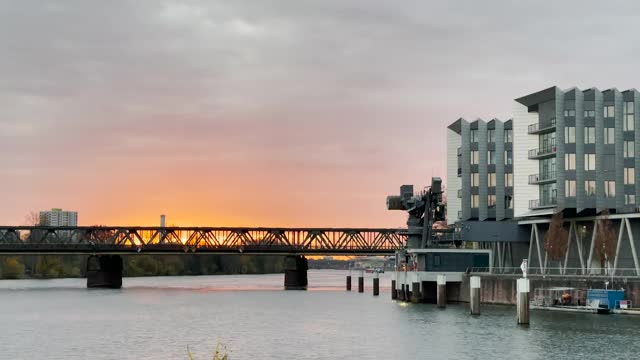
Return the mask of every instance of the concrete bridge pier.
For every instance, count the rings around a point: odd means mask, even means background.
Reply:
[[[308,283],[307,275],[308,265],[307,259],[303,256],[299,255],[293,256],[287,256],[285,262],[285,273],[284,282],[285,290],[306,290]]]
[[[117,255],[92,255],[88,258],[86,271],[87,281],[87,288],[107,288],[118,289],[122,287],[123,263],[121,256]]]

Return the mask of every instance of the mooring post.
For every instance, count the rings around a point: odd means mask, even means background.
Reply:
[[[347,291],[351,291],[351,275],[347,275],[349,276],[346,276],[346,289]]]
[[[359,274],[358,281],[358,291],[359,293],[363,293],[364,291],[364,271],[362,270],[361,269]]]
[[[470,276],[470,311],[471,315],[480,315],[480,298],[481,280],[479,276]]]
[[[521,278],[517,280],[517,323],[520,325],[528,325],[529,323],[530,308],[529,307],[529,298],[530,286],[529,279],[525,278]]]
[[[373,286],[373,296],[378,296],[379,294],[379,275],[377,271],[375,273],[374,271]]]
[[[418,282],[414,282],[412,283],[411,298],[411,302],[414,303],[419,303],[420,301],[420,283]]]
[[[396,280],[392,280],[391,283],[391,296],[392,300],[396,300],[398,296],[397,295],[396,284]]]
[[[398,294],[398,299],[402,301],[406,300],[405,299],[405,284],[401,284],[401,288]]]
[[[409,302],[411,301],[411,293],[409,283],[405,284],[404,293],[404,301]],[[406,277],[405,278],[406,280]]]
[[[445,308],[446,306],[447,299],[446,298],[446,276],[443,274],[437,276],[437,306],[440,308]]]

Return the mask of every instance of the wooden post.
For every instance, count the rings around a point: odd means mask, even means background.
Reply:
[[[470,311],[471,315],[480,315],[480,300],[481,280],[479,276],[471,276],[470,279]]]
[[[346,289],[347,291],[351,291],[351,277],[349,274],[346,278]]]
[[[374,273],[373,284],[373,294],[374,296],[378,296],[379,294],[379,276],[377,272]]]
[[[529,307],[529,298],[530,286],[529,279],[525,278],[517,279],[517,323],[520,325],[529,325],[529,315],[530,314]]]
[[[359,274],[358,281],[358,291],[359,293],[363,293],[364,291],[364,271],[362,270],[361,269]]]
[[[444,275],[438,275],[437,278],[437,306],[440,308],[445,308],[446,306],[447,299],[446,298],[446,276]]]
[[[392,280],[391,283],[391,296],[392,300],[396,300],[398,296],[397,295],[396,284],[396,280]]]
[[[420,301],[420,283],[418,282],[414,282],[412,283],[411,302],[414,303],[419,303]]]

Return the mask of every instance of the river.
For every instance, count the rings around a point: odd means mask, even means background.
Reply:
[[[283,274],[177,277],[127,278],[121,290],[87,290],[83,279],[29,280],[0,280],[0,359],[187,359],[187,346],[191,349],[197,359],[210,359],[218,341],[226,346],[231,359],[535,359],[637,359],[640,355],[640,318],[611,315],[563,314],[532,311],[530,327],[516,326],[515,307],[483,305],[481,317],[469,317],[467,304],[449,305],[444,311],[428,304],[408,304],[391,301],[389,292],[390,273],[381,276],[381,297],[371,295],[371,278],[365,280],[365,294],[344,291],[345,271],[309,270],[309,291],[282,291]]]

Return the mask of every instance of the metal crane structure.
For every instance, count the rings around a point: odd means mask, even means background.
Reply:
[[[431,185],[418,194],[414,194],[414,189],[413,185],[402,185],[400,188],[400,195],[389,195],[387,198],[387,210],[406,211],[408,215],[406,235],[407,235],[407,243],[406,248],[410,249],[415,248],[426,248],[442,241],[451,241],[453,237],[445,235],[454,233],[448,229],[445,231],[432,229],[434,222],[445,220],[445,205],[443,202],[442,179],[438,177],[433,177],[431,181]]]

